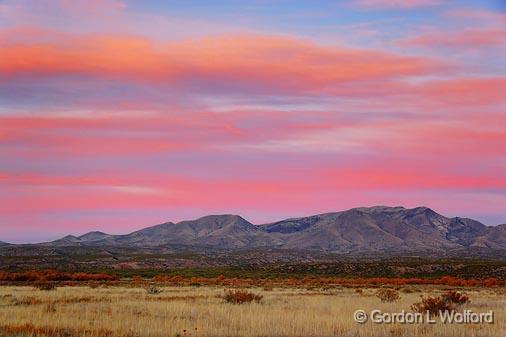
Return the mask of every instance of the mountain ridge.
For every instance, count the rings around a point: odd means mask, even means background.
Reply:
[[[233,250],[250,249],[276,249],[317,251],[347,254],[398,252],[413,253],[429,252],[442,253],[461,249],[506,250],[506,225],[487,226],[473,219],[458,217],[448,218],[427,207],[405,208],[401,206],[375,206],[371,207],[358,207],[343,211],[325,213],[304,217],[292,218],[259,225],[255,225],[238,215],[231,214],[209,215],[193,220],[186,220],[175,223],[168,222],[148,227],[124,235],[112,235],[97,230],[78,236],[68,235],[58,240],[32,245],[51,247],[133,247],[137,248],[180,247]]]

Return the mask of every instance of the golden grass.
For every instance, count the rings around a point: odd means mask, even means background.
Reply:
[[[220,296],[224,294],[224,289],[217,287],[164,287],[159,295],[150,295],[142,288],[120,287],[99,288],[79,287],[63,287],[51,292],[37,290],[32,287],[8,286],[0,288],[0,336],[102,337],[223,336],[245,337],[262,336],[293,336],[301,337],[324,336],[369,336],[373,337],[394,336],[453,336],[457,337],[486,336],[494,337],[506,335],[506,293],[503,288],[465,289],[472,301],[464,307],[480,313],[492,309],[495,313],[495,324],[457,324],[381,325],[368,322],[362,325],[353,322],[353,312],[358,309],[370,310],[379,309],[388,312],[398,312],[403,309],[408,311],[412,303],[419,301],[421,292],[426,295],[438,295],[443,289],[433,286],[418,287],[412,292],[401,292],[401,299],[394,303],[383,303],[374,296],[376,289],[364,289],[360,292],[347,288],[336,288],[324,290],[285,289],[272,289],[252,288],[247,290],[263,296],[261,303],[235,304],[226,303]]]

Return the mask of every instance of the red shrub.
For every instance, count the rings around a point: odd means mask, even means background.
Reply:
[[[223,297],[225,301],[229,303],[238,304],[249,303],[254,301],[258,303],[262,300],[263,296],[249,292],[240,290],[233,291],[229,290],[230,291],[226,291]]]
[[[469,298],[467,295],[460,293],[456,291],[452,290],[448,291],[442,295],[441,296],[442,299],[450,303],[452,303],[456,305],[461,305],[469,302]]]
[[[421,302],[414,303],[411,307],[413,311],[425,314],[427,312],[432,316],[437,316],[441,312],[446,312],[454,310],[452,303],[446,301],[440,297],[433,297],[429,296],[427,297],[422,297]]]

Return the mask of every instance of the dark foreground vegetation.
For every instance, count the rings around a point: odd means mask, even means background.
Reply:
[[[86,260],[79,260],[75,255],[69,262],[60,261],[57,256],[0,256],[0,271],[11,272],[19,272],[35,270],[56,270],[63,272],[97,274],[103,273],[121,278],[130,278],[136,276],[151,278],[160,275],[181,276],[185,278],[199,277],[208,278],[215,278],[222,275],[228,278],[251,278],[255,279],[288,278],[303,278],[307,276],[348,278],[355,277],[372,278],[376,277],[391,278],[436,278],[448,276],[464,279],[484,279],[489,278],[506,279],[506,259],[494,259],[437,258],[405,257],[375,258],[369,257],[353,258],[319,255],[319,256],[290,254],[290,259],[285,259],[287,253],[278,256],[274,251],[269,254],[259,255],[244,254],[220,256],[211,254],[207,255],[158,255],[148,254],[131,256],[132,263],[108,264],[99,259],[91,261],[88,255]],[[117,258],[109,256],[113,260]]]
[[[489,287],[506,285],[506,279],[488,278],[460,278],[451,276],[419,278],[409,277],[404,278],[394,277],[355,277],[313,276],[307,275],[303,277],[263,278],[235,277],[228,277],[221,275],[214,277],[188,277],[161,273],[150,278],[135,276],[131,278],[121,278],[117,275],[104,273],[73,273],[50,270],[34,271],[20,272],[0,272],[0,285],[18,285],[22,284],[33,285],[42,290],[50,290],[54,288],[50,284],[66,286],[89,284],[121,285],[160,284],[167,286],[214,286],[247,287],[257,286],[266,287],[317,287],[350,286],[412,285],[438,285],[464,287]]]

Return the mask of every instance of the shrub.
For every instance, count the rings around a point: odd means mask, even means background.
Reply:
[[[441,312],[448,312],[455,311],[456,308],[461,305],[470,302],[468,296],[464,294],[451,290],[450,290],[440,296],[436,297],[422,297],[422,301],[414,304],[410,307],[413,311],[423,313],[428,312],[432,316],[438,315]]]
[[[398,291],[391,289],[387,289],[383,288],[378,290],[375,294],[382,302],[394,302],[400,299],[400,295],[399,295]]]
[[[39,290],[45,291],[49,291],[57,289],[55,283],[50,282],[46,281],[38,281],[34,283],[34,287]]]
[[[75,274],[65,275],[65,274],[61,277],[69,278],[74,281],[113,281],[118,280],[118,277],[104,273],[95,274],[79,273],[73,273]]]
[[[252,293],[247,291],[239,290],[234,291],[228,290],[230,291],[225,291],[225,293],[223,297],[225,301],[229,303],[238,304],[249,303],[254,301],[258,303],[263,299],[262,295]]]
[[[448,301],[446,302],[452,303],[456,305],[461,305],[469,302],[469,297],[466,295],[456,291],[450,290],[449,290],[441,296],[443,300]]]
[[[152,285],[153,286],[150,286],[146,288],[146,292],[150,295],[156,295],[161,293],[162,291],[161,289],[157,287]]]
[[[495,278],[488,278],[483,281],[483,285],[486,287],[490,287],[495,286],[499,284],[498,280]]]
[[[440,297],[433,297],[429,296],[425,297],[422,296],[422,301],[420,302],[414,303],[411,307],[412,310],[419,313],[424,313],[428,312],[430,316],[434,316],[439,315],[440,312],[446,312],[454,310],[453,304],[447,301]]]
[[[133,276],[131,280],[132,284],[136,285],[140,285],[140,284],[144,283],[144,279],[142,277],[135,275],[137,276]]]

